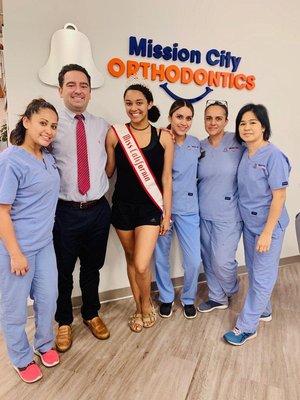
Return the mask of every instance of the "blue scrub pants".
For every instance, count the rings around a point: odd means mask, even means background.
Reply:
[[[20,368],[27,366],[33,359],[34,354],[33,349],[29,344],[25,329],[27,318],[27,301],[28,295],[34,302],[35,322],[36,330],[34,338],[34,348],[42,352],[46,352],[53,347],[54,336],[53,329],[53,321],[56,308],[57,290],[57,271],[55,254],[52,242],[50,244],[41,249],[33,255],[27,256],[29,267],[29,271],[23,276],[17,276],[10,271],[10,257],[6,255],[0,255],[0,280],[1,302],[1,326],[6,343],[9,357],[13,365]]]
[[[255,250],[256,245],[259,235],[254,234],[244,226],[243,233],[243,239],[244,243],[246,264],[248,271],[249,287],[243,308],[237,320],[236,327],[243,332],[251,333],[255,332],[259,324],[259,319],[262,314],[269,314],[272,312],[270,298],[278,276],[278,268],[283,239],[284,235],[284,231],[279,232],[276,237],[272,237],[271,246],[269,252],[260,253]]]
[[[201,219],[200,223],[201,233],[201,252],[208,288],[208,296],[210,300],[223,304],[228,304],[228,298],[238,291],[237,269],[238,265],[235,259],[236,253],[242,230],[242,222],[215,222]]]
[[[170,230],[165,235],[158,238],[154,254],[155,258],[156,281],[159,291],[159,300],[164,303],[170,303],[174,301],[175,294],[172,282],[170,276],[170,269],[169,258],[172,239],[174,231],[176,232],[182,252],[183,257],[184,283],[181,296],[181,300],[183,304],[194,304],[196,296],[199,272],[201,262],[200,243],[199,214],[195,214],[185,215],[173,214],[172,219],[173,223]]]

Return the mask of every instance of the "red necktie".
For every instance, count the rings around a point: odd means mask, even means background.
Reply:
[[[85,128],[83,121],[85,117],[81,114],[74,117],[77,119],[76,133],[77,153],[77,159],[78,181],[78,189],[81,194],[86,194],[90,187],[89,167],[88,162],[87,146]]]

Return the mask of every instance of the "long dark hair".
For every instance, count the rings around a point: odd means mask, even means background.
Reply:
[[[146,99],[148,104],[153,101],[153,96],[150,90],[145,86],[141,84],[132,84],[125,90],[123,98],[125,99],[125,98],[127,91],[132,90],[140,91],[145,97]],[[148,120],[151,122],[155,122],[159,119],[160,115],[160,111],[159,110],[155,105],[151,105],[153,106],[148,110]]]
[[[179,109],[183,107],[185,107],[189,108],[192,113],[192,117],[194,117],[194,109],[193,105],[189,102],[183,99],[176,99],[172,104],[169,111],[169,117],[173,117],[171,116]],[[171,128],[171,124],[170,124],[166,127],[169,129]]]
[[[33,99],[28,105],[24,113],[24,114],[21,115],[19,120],[14,130],[11,132],[10,137],[10,142],[11,144],[19,146],[23,144],[25,139],[26,131],[26,130],[23,124],[23,117],[27,117],[29,120],[34,113],[38,113],[41,109],[49,109],[53,111],[57,116],[58,118],[58,114],[57,111],[54,106],[42,98],[37,98],[39,99]]]

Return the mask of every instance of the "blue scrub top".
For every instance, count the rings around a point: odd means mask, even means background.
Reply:
[[[172,214],[180,214],[185,215],[190,214],[199,213],[198,197],[197,192],[197,173],[198,161],[200,153],[200,141],[195,136],[187,135],[184,141],[181,145],[176,144],[175,147],[172,175],[173,179],[173,195]]]
[[[51,242],[55,211],[59,192],[59,174],[53,156],[46,150],[43,151],[43,160],[39,160],[20,146],[11,146],[0,154],[0,204],[8,204],[12,205],[10,213],[16,236],[22,252],[28,254],[39,250]],[[8,254],[8,253],[3,243],[0,239],[0,254]]]
[[[242,218],[247,228],[255,234],[260,235],[265,225],[267,220],[272,199],[272,191],[278,189],[284,188],[288,186],[289,173],[291,169],[290,164],[288,159],[277,147],[269,142],[267,145],[259,149],[253,156],[249,157],[247,149],[244,153],[238,169],[238,184],[239,196],[238,203]],[[273,236],[286,228],[289,222],[289,218],[285,206],[284,207],[277,225],[274,230]]]
[[[219,147],[213,147],[209,142],[207,138],[200,142],[201,152],[198,168],[198,180],[199,178],[198,190],[200,213],[201,218],[211,221],[220,222],[239,222],[241,219],[237,203],[237,170],[244,148],[241,144],[237,142],[233,133],[226,132],[223,137]]]

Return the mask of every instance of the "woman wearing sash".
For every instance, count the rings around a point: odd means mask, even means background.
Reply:
[[[156,320],[156,313],[150,297],[151,273],[150,263],[157,239],[159,234],[164,235],[170,227],[172,187],[172,166],[174,145],[169,133],[159,132],[149,122],[156,122],[160,115],[159,110],[153,104],[153,96],[148,88],[139,84],[135,84],[128,87],[124,94],[126,112],[131,121],[125,125],[112,126],[107,135],[106,148],[108,157],[106,170],[109,177],[111,177],[116,167],[117,177],[113,196],[112,217],[112,224],[115,228],[125,253],[127,264],[127,271],[130,284],[136,304],[136,311],[130,318],[129,323],[130,329],[135,332],[140,332],[144,328],[152,327]]]
[[[237,202],[237,170],[243,151],[242,145],[236,139],[233,133],[225,132],[225,128],[228,122],[228,112],[227,101],[207,101],[204,115],[205,129],[209,136],[200,142],[201,152],[198,169],[198,176],[199,182],[198,187],[200,214],[201,240],[201,252],[208,288],[208,300],[201,303],[198,307],[199,312],[206,313],[218,309],[228,309],[228,300],[238,289],[236,253],[242,230],[242,224]]]
[[[172,105],[169,112],[169,126],[175,138],[175,147],[173,167],[173,182],[172,227],[166,235],[159,237],[156,245],[155,254],[155,258],[156,280],[159,291],[160,308],[159,313],[161,317],[166,318],[171,316],[175,293],[170,276],[170,267],[169,258],[172,239],[174,231],[176,232],[183,256],[184,283],[181,295],[181,300],[183,307],[183,313],[186,318],[191,319],[196,317],[197,312],[194,304],[197,291],[198,278],[201,261],[200,246],[199,207],[198,203],[197,182],[197,170],[200,151],[200,141],[195,137],[187,134],[191,126],[194,113],[193,105],[181,99],[175,101]]]

